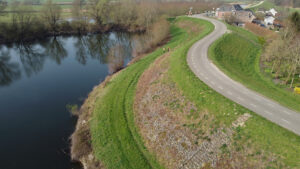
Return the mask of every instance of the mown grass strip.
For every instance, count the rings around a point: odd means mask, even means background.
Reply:
[[[91,130],[93,150],[96,156],[107,168],[122,169],[130,169],[164,168],[156,160],[154,156],[150,154],[144,146],[142,140],[134,123],[133,104],[136,86],[139,78],[146,68],[158,57],[163,54],[162,47],[136,63],[123,70],[110,81],[106,88],[106,93],[102,98],[97,99],[95,108],[93,114],[93,119],[91,123]],[[171,28],[172,39],[165,47],[170,47],[171,49],[177,46],[183,42],[189,37],[186,31],[175,26],[177,22],[188,20],[191,18],[181,17],[175,20]]]
[[[225,35],[211,46],[209,50],[209,56],[218,67],[228,75],[232,78],[242,83],[249,88],[258,92],[264,95],[285,106],[300,112],[300,96],[288,91],[280,86],[274,84],[271,79],[266,78],[260,71],[260,58],[262,50],[261,46],[257,42],[258,37],[251,33],[241,28],[229,26],[233,33]]]
[[[268,168],[300,168],[300,137],[289,131],[259,116],[247,109],[229,100],[211,89],[194,75],[187,65],[186,56],[189,49],[195,41],[199,40],[204,34],[195,34],[194,39],[177,49],[171,56],[170,63],[171,67],[168,72],[172,79],[187,98],[194,103],[195,103],[199,110],[208,111],[214,118],[213,127],[217,127],[222,125],[231,126],[232,122],[236,120],[241,114],[249,113],[253,116],[246,122],[246,127],[236,129],[236,133],[232,141],[236,145],[237,151],[248,151],[244,148],[251,148],[246,157],[254,163],[260,161],[268,163]],[[264,154],[265,159],[253,159],[256,154]],[[245,47],[243,45],[248,43],[241,41],[241,45],[233,46],[236,50],[241,47]],[[270,160],[267,158],[275,155],[278,158],[274,161]],[[253,52],[251,56],[255,57],[254,54]]]

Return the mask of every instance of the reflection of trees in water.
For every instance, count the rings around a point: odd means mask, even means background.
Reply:
[[[10,61],[11,57],[9,53],[9,51],[1,51],[0,54],[0,86],[3,86],[8,85],[13,82],[13,80],[19,79],[21,75],[21,73],[20,68],[18,63],[14,63]]]
[[[109,71],[109,73],[114,73],[121,69],[123,67],[124,63],[124,56],[125,50],[123,45],[119,44],[118,44],[115,46],[110,48],[110,50],[107,56],[108,65]]]
[[[108,64],[109,72],[109,73],[113,73],[121,69],[124,65],[125,60],[130,59],[131,57],[131,53],[132,49],[131,46],[130,35],[129,34],[119,33],[114,33],[109,45],[109,51],[106,58]]]
[[[138,34],[140,35],[135,34],[137,35],[133,35],[131,39],[132,56],[135,57],[136,57],[142,53],[146,52],[149,48],[149,37],[150,39],[149,35],[145,34],[142,35]]]
[[[128,59],[127,60],[132,58],[132,50],[131,35],[126,33],[115,33],[116,39],[116,40],[113,46],[122,45],[124,50],[123,53],[123,60],[124,60]]]
[[[80,63],[84,65],[86,64],[87,60],[88,53],[87,42],[88,37],[86,36],[81,36],[77,38],[77,40],[74,45],[77,50],[76,53],[76,60]]]
[[[55,38],[51,38],[51,40],[44,46],[45,50],[44,54],[48,56],[52,59],[58,64],[61,64],[61,60],[67,57],[67,52],[62,41],[58,38],[54,37]]]
[[[93,59],[98,60],[101,62],[99,63],[105,64],[109,62],[108,59],[109,53],[112,49],[110,48],[116,48],[114,47],[120,45],[124,46],[123,56],[123,59],[127,59],[131,58],[131,46],[130,37],[128,34],[122,33],[114,33],[110,34],[103,34],[87,36],[78,37],[77,41],[74,44],[75,48],[77,49],[76,54],[76,58],[79,62],[80,63],[85,64],[87,60],[88,55],[89,56]]]
[[[109,50],[109,43],[110,39],[109,38],[109,34],[99,34],[101,35],[96,35],[88,36],[87,41],[87,47],[89,51],[89,53],[92,59],[95,59],[101,61],[99,62],[104,64],[107,63],[106,60],[106,56]]]
[[[19,44],[15,46],[18,52],[22,63],[24,68],[27,75],[27,76],[31,76],[32,73],[36,73],[42,70],[45,59],[45,57],[44,55],[39,48],[37,48],[34,46],[30,44]]]
[[[76,50],[76,60],[81,64],[86,64],[88,59],[98,60],[102,64],[108,64],[109,72],[112,73],[124,66],[125,61],[131,59],[133,50],[132,49],[137,47],[138,42],[141,46],[144,41],[140,39],[140,35],[133,36],[126,33],[112,33],[108,34],[104,34],[75,37],[75,41],[72,48],[68,49],[65,48],[66,44],[63,43],[63,37],[53,38],[49,38],[49,39],[35,44],[29,43],[22,43],[11,46],[7,46],[8,49],[13,49],[14,52],[4,50],[3,46],[0,46],[0,85],[10,84],[12,81],[21,77],[21,68],[18,63],[12,63],[10,54],[16,53],[19,56],[25,72],[28,77],[35,73],[40,72],[43,68],[46,59],[49,58],[56,62],[57,64],[61,64],[62,60],[68,56],[67,50]]]

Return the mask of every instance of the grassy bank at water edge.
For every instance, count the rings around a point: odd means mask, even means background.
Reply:
[[[147,151],[143,144],[143,142],[134,123],[133,110],[133,104],[136,86],[139,78],[144,71],[155,59],[163,54],[163,49],[160,48],[147,56],[118,73],[107,85],[103,97],[96,99],[95,108],[93,112],[93,119],[91,123],[91,128],[92,144],[95,155],[107,168],[122,169],[122,168],[126,169],[133,168],[137,169],[158,168],[162,168],[164,167],[157,163],[156,158]],[[170,42],[163,47],[173,49],[184,42],[189,38],[188,33],[184,30],[177,27],[175,23],[185,20],[191,20],[191,18],[184,17],[180,17],[177,19],[172,21],[171,34],[172,38]],[[205,21],[197,20],[197,24],[202,24],[205,30],[206,34],[211,31],[213,25]],[[201,34],[203,38],[205,34]]]

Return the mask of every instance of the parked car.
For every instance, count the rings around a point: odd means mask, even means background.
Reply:
[[[261,21],[256,19],[255,18],[252,22],[252,23],[257,24],[261,24]]]
[[[266,28],[266,25],[264,24],[260,24],[260,26]]]

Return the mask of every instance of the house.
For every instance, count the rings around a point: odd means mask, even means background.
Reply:
[[[252,11],[250,10],[245,10],[238,4],[227,4],[229,5],[224,5],[218,8],[217,7],[216,13],[216,17],[220,19],[223,19],[228,18],[232,16],[234,16],[238,22],[244,22],[242,23],[252,22],[253,19],[255,19],[255,17]]]
[[[275,18],[272,16],[266,16],[264,19],[265,24],[268,25],[273,25]]]
[[[273,8],[268,11],[265,12],[269,15],[276,16],[276,15],[278,12]]]

